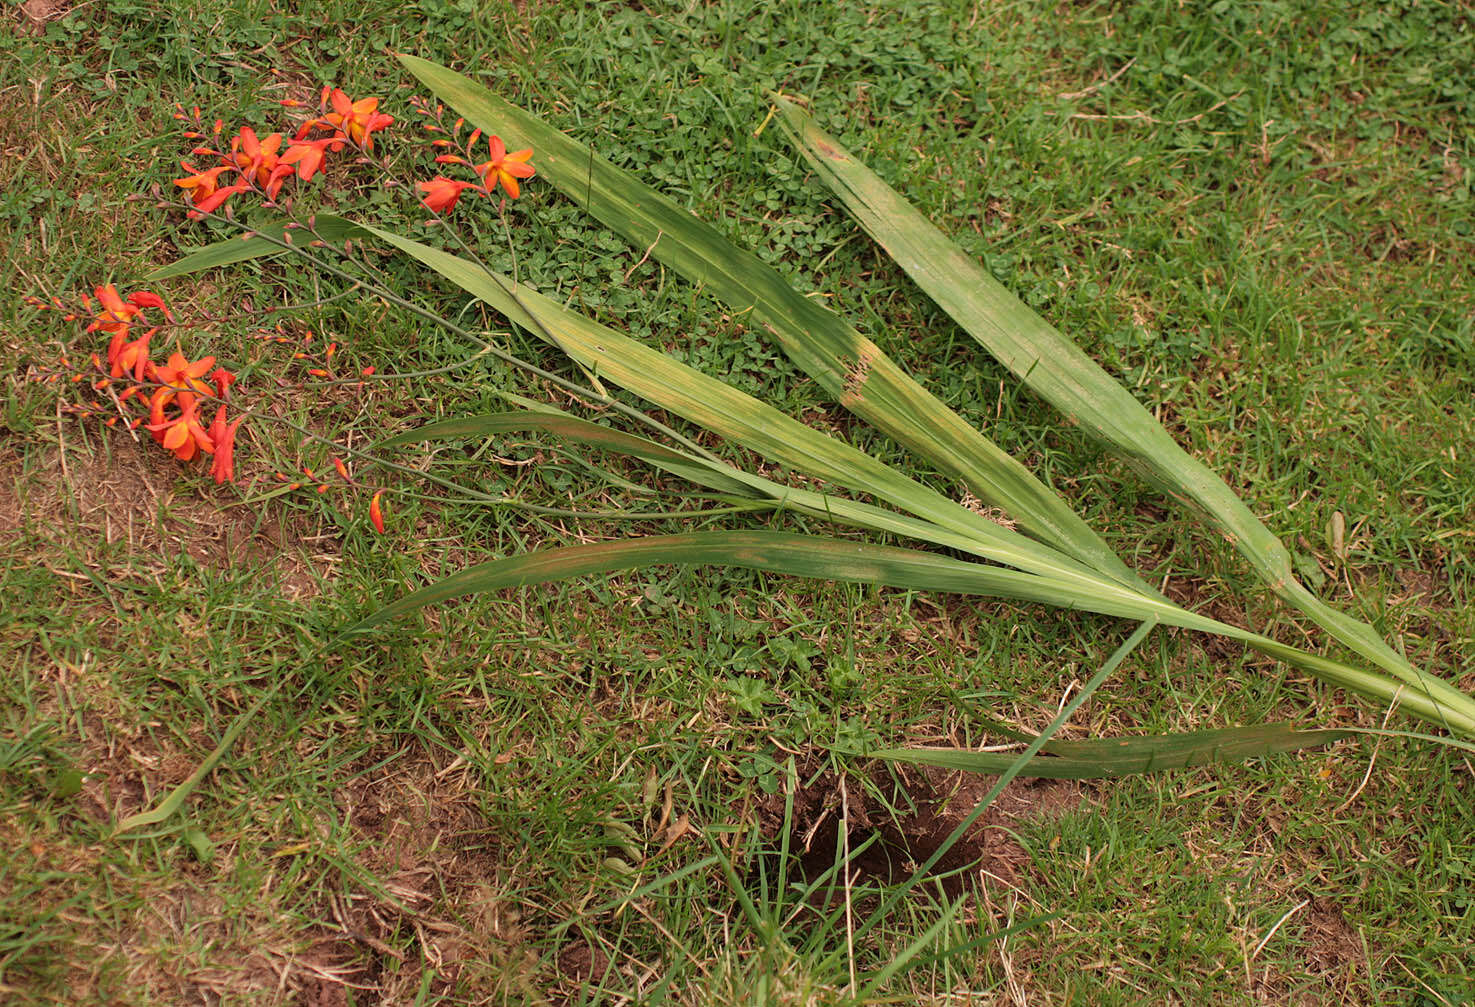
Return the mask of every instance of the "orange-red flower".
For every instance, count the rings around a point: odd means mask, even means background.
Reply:
[[[217,484],[233,480],[233,453],[236,434],[243,418],[227,423],[226,408],[223,404],[217,411],[208,432],[214,451],[211,473]]]
[[[194,207],[188,214],[189,219],[201,219],[205,214],[212,213],[232,196],[249,188],[246,184],[219,186],[219,175],[236,167],[236,165],[226,164],[202,171],[197,170],[187,162],[181,161],[181,167],[190,174],[183,178],[173,180],[175,185],[187,190]]]
[[[372,134],[385,128],[394,122],[393,117],[377,111],[379,98],[373,97],[353,101],[340,89],[335,88],[327,95],[334,111],[322,117],[322,123],[335,127],[367,151],[372,149]]]
[[[230,396],[229,389],[237,380],[236,375],[224,368],[217,368],[209,377],[215,386],[216,394],[220,398],[228,400]]]
[[[293,142],[281,158],[281,165],[295,165],[298,176],[303,181],[309,180],[316,174],[323,172],[330,139],[326,139],[307,141],[299,139]]]
[[[231,142],[232,161],[238,169],[270,198],[275,198],[285,180],[293,171],[290,165],[282,165],[279,152],[283,138],[281,133],[273,133],[259,139],[251,127],[243,127],[238,135]]]
[[[150,401],[150,423],[147,428],[158,442],[182,461],[190,461],[200,452],[213,453],[215,445],[199,419],[197,403],[192,400],[186,404],[172,388],[162,387],[156,390]],[[171,404],[178,408],[178,415],[171,417],[164,411]]]
[[[95,287],[94,292],[100,301],[103,310],[99,312],[87,331],[104,331],[113,336],[126,335],[133,317],[139,313],[141,307],[124,300],[112,283],[101,287]]]
[[[369,511],[370,519],[377,531],[381,534],[385,532],[385,525],[382,511],[380,505],[380,499],[382,495],[382,491],[377,491],[372,495]]]
[[[135,381],[144,381],[151,366],[149,358],[149,340],[156,330],[149,329],[136,339],[128,342],[122,342],[116,333],[109,349],[110,375],[115,378],[131,373]]]
[[[131,341],[126,340],[135,318],[146,308],[158,308],[170,319],[170,314],[166,305],[158,295],[146,291],[134,292],[124,299],[112,284],[94,288],[102,308],[86,331],[104,331],[111,335],[107,355],[111,376],[118,377],[131,370],[136,380],[143,380],[148,367],[148,343],[156,328],[150,328],[141,336]]]
[[[417,183],[417,188],[426,194],[421,201],[428,208],[436,213],[444,212],[455,206],[465,188],[473,187],[473,183],[453,180],[440,175],[430,181]]]
[[[187,410],[194,404],[196,394],[209,396],[212,388],[201,379],[215,364],[215,356],[208,356],[192,363],[181,353],[177,351],[170,356],[165,364],[154,366],[155,377],[159,384],[179,393],[181,407]]]
[[[535,168],[527,163],[533,152],[531,148],[511,153],[507,152],[504,142],[499,136],[493,135],[488,140],[490,160],[476,166],[475,170],[480,174],[489,192],[500,184],[508,196],[515,199],[520,195],[518,179],[531,178],[535,173]]]

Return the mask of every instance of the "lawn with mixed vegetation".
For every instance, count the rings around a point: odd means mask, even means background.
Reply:
[[[1226,538],[1141,477],[992,358],[852,214],[824,160],[841,144],[1119,382],[1284,541],[1300,581],[1435,677],[1475,693],[1475,82],[1475,20],[1464,8],[1406,1],[1368,12],[1312,5],[669,4],[329,0],[296,14],[280,3],[24,0],[0,20],[0,232],[13,296],[0,304],[7,366],[0,458],[0,786],[0,1002],[26,1004],[1158,1003],[1455,1004],[1475,999],[1475,852],[1469,736],[1408,717],[1416,696],[1372,703],[1227,638],[1044,605],[708,565],[663,565],[462,596],[341,637],[408,593],[491,558],[640,536],[775,530],[918,548],[797,500],[832,483],[744,440],[742,445],[629,394],[642,377],[572,363],[545,319],[574,311],[795,417],[1008,529],[1016,523],[961,481],[954,460],[890,438],[857,408],[873,359],[829,390],[786,354],[762,314],[729,304],[720,277],[692,283],[660,241],[631,242],[552,146],[535,143],[536,174],[504,205],[471,195],[447,210],[486,264],[553,299],[519,323],[360,231],[355,254],[406,301],[370,295],[288,253],[152,280],[149,276],[240,229],[160,204],[211,123],[291,130],[333,85],[393,116],[373,148],[422,180],[440,171],[412,97],[428,98],[420,56],[464,74],[665,194],[838,316],[1066,499],[1154,598],[1352,666],[1366,665],[1274,594]],[[72,299],[105,284],[158,293],[190,327],[160,329],[153,352],[218,356],[250,408],[229,482],[71,408],[92,386],[64,379],[107,343],[23,296]],[[1057,741],[1157,735],[1281,722],[1348,733],[1289,754],[1105,781],[1016,779],[968,826],[995,779],[866,757],[879,748],[944,747],[1016,753],[1086,691]],[[579,441],[562,420],[505,424],[490,438],[415,440],[414,427],[534,403],[633,431],[631,405],[669,429],[662,441],[793,490],[793,506],[692,490],[678,476]],[[334,162],[311,207],[443,243],[408,191]],[[245,726],[197,787],[185,788],[234,725]],[[805,159],[801,107],[828,136]],[[937,536],[932,551],[958,557],[971,540]]]

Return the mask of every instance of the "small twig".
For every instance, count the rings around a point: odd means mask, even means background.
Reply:
[[[1391,960],[1401,968],[1428,993],[1447,1007],[1456,1007],[1453,1003],[1416,975],[1396,956],[1391,956]]]
[[[1074,100],[1085,97],[1107,86],[1119,78],[1136,62],[1138,58],[1134,56],[1115,72],[1103,80],[1080,91],[1061,93],[1058,97],[1063,100]]]
[[[646,262],[663,235],[663,230],[658,229],[657,235],[650,245],[646,249],[644,254],[624,275],[623,280],[628,282],[633,272]]]
[[[845,901],[847,961],[849,970],[849,992],[853,997],[857,990],[854,943],[854,929],[852,909],[852,878],[850,858],[849,834],[848,795],[843,772],[840,777],[840,786],[842,801],[842,820],[841,824],[844,874],[843,881]]]
[[[1369,781],[1384,735],[1379,734],[1375,743],[1373,752],[1366,771],[1361,781],[1352,794],[1340,805],[1333,811],[1333,815],[1339,814],[1348,808],[1358,797]],[[1404,686],[1400,685],[1388,707],[1379,730],[1385,732],[1389,720],[1395,709]]]
[[[1294,914],[1309,904],[1310,898],[1303,900],[1280,917],[1277,921],[1261,939],[1250,954],[1249,958],[1253,960],[1265,946],[1283,924]]]
[[[70,492],[75,496],[75,487],[72,483],[66,461],[66,445],[64,431],[63,417],[60,397],[56,402],[56,415],[58,446],[58,458],[64,483]]]
[[[1103,121],[1140,121],[1156,125],[1178,126],[1196,122],[1240,96],[1244,92],[1237,92],[1192,116],[1175,120],[1162,120],[1141,111],[1123,114],[1104,114],[1076,113],[1067,117],[1073,119]]]

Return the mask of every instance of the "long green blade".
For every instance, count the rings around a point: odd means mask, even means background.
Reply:
[[[923,551],[771,531],[731,531],[686,533],[550,549],[493,560],[456,573],[389,604],[344,632],[352,633],[462,595],[666,564],[686,566],[729,566],[812,578],[1026,601],[1204,631],[1238,640],[1257,650],[1300,667],[1329,682],[1382,701],[1399,701],[1406,713],[1475,736],[1475,710],[1468,701],[1444,703],[1412,691],[1381,676],[1299,651],[1270,639],[1149,598],[1125,594],[1119,596],[1084,588],[1073,579],[1040,575],[964,561]]]
[[[743,481],[730,467],[671,448],[651,440],[555,411],[540,409],[461,417],[430,423],[376,442],[374,449],[390,448],[429,440],[457,439],[536,430],[611,452],[638,458],[674,475],[725,494],[752,497],[765,495]]]
[[[661,565],[736,567],[804,577],[931,591],[941,591],[1036,602],[1132,618],[1158,614],[1139,600],[1095,597],[1067,581],[977,563],[965,562],[928,552],[819,537],[767,531],[720,531],[654,536],[547,549],[510,556],[469,567],[390,604],[346,631],[354,632],[463,595]],[[1212,622],[1187,612],[1170,612],[1162,622],[1199,628]]]
[[[239,237],[215,243],[196,250],[167,265],[154,270],[147,275],[148,280],[155,281],[172,278],[205,269],[230,265],[260,257],[287,253],[279,244],[290,230],[284,222],[278,221],[261,226],[257,232],[248,231]],[[340,242],[348,238],[361,237],[362,233],[357,226],[342,218],[324,214],[313,219],[313,226],[322,240]],[[263,235],[275,240],[268,241]]]
[[[855,219],[935,302],[997,359],[1067,417],[1117,450],[1134,468],[1179,501],[1195,505],[1241,553],[1276,594],[1305,613],[1340,642],[1422,693],[1448,696],[1441,681],[1417,669],[1385,643],[1371,627],[1325,605],[1296,580],[1285,546],[1212,471],[1184,451],[1147,409],[1071,341],[1024,304],[889,186],[850,154],[792,103],[778,98],[782,125],[817,175],[840,198]]]
[[[631,338],[572,311],[525,286],[456,255],[370,225],[361,225],[364,231],[404,251],[521,326],[549,341],[586,369],[686,419],[812,477],[877,497],[950,533],[977,554],[1020,569],[1066,577],[1115,597],[1136,599],[1149,595],[1142,587],[1126,587],[1042,543],[1002,527],[846,443],[803,424],[767,404]]]
[[[1111,778],[1220,763],[1238,763],[1259,757],[1323,745],[1351,736],[1351,732],[1336,730],[1296,731],[1288,722],[1147,737],[1109,738],[1067,742],[1052,741],[1026,766],[1021,775],[1061,779]],[[1014,754],[983,752],[953,748],[901,748],[865,753],[885,760],[993,775],[1005,772],[1016,758]]]
[[[710,291],[772,335],[797,365],[845,407],[965,483],[981,499],[1004,510],[1028,533],[1120,582],[1148,591],[1138,578],[1059,496],[905,373],[873,343],[828,309],[799,293],[768,265],[630,174],[473,81],[433,62],[401,53],[399,60],[442,100],[477,127],[500,135],[512,147],[533,147],[540,179],[550,182],[636,246]]]

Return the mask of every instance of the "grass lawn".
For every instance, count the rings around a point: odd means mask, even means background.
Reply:
[[[143,274],[232,230],[153,206],[184,154],[174,102],[236,127],[287,122],[281,99],[315,100],[321,82],[383,97],[406,160],[419,131],[393,49],[471,73],[685,204],[853,322],[915,376],[1068,497],[1128,562],[1177,602],[1294,644],[1322,646],[1222,544],[989,361],[854,224],[766,119],[769,89],[804,97],[817,120],[1125,384],[1291,546],[1304,579],[1436,673],[1475,691],[1475,19],[1464,6],[1400,0],[1375,10],[1318,4],[643,3],[327,0],[318,3],[7,0],[0,24],[0,242],[13,296],[0,301],[6,380],[0,444],[0,931],[0,1002],[132,1004],[1454,1004],[1475,1001],[1475,771],[1457,749],[1418,738],[1364,736],[1298,755],[1098,784],[1018,781],[877,929],[852,937],[884,889],[931,855],[992,782],[832,755],[856,744],[997,745],[988,718],[1039,731],[1134,627],[1085,613],[713,569],[660,569],[467,598],[324,652],[337,630],[436,576],[529,548],[707,527],[806,527],[796,516],[664,516],[702,504],[650,489],[650,473],[534,435],[396,456],[509,502],[489,506],[386,472],[387,533],[374,533],[359,489],[287,490],[273,473],[332,469],[327,446],[264,420],[243,430],[236,484],[222,487],[127,434],[65,415],[74,388],[35,380],[64,351],[83,360],[96,346],[21,294],[147,288]],[[292,263],[271,260],[170,281],[154,288],[200,325],[183,350],[227,360],[279,420],[354,447],[436,416],[499,409],[506,390],[577,408],[557,387],[471,356],[473,347]],[[958,496],[959,488],[844,412],[764,337],[533,178],[502,224],[485,202],[457,210],[493,266]],[[1378,729],[1386,712],[1213,637],[1159,630],[1071,720],[1064,738],[1156,733],[1271,721]],[[566,360],[401,260],[379,262],[414,297],[556,373],[583,380]],[[177,816],[120,838],[111,828],[189,777],[240,713],[265,696],[261,714]],[[339,344],[341,366],[439,375],[319,389],[291,354],[307,330]],[[324,189],[325,205],[415,228],[426,215],[393,189]],[[862,996],[856,990],[909,949],[917,953]],[[853,884],[829,883],[849,850]],[[289,345],[256,338],[279,321]]]

